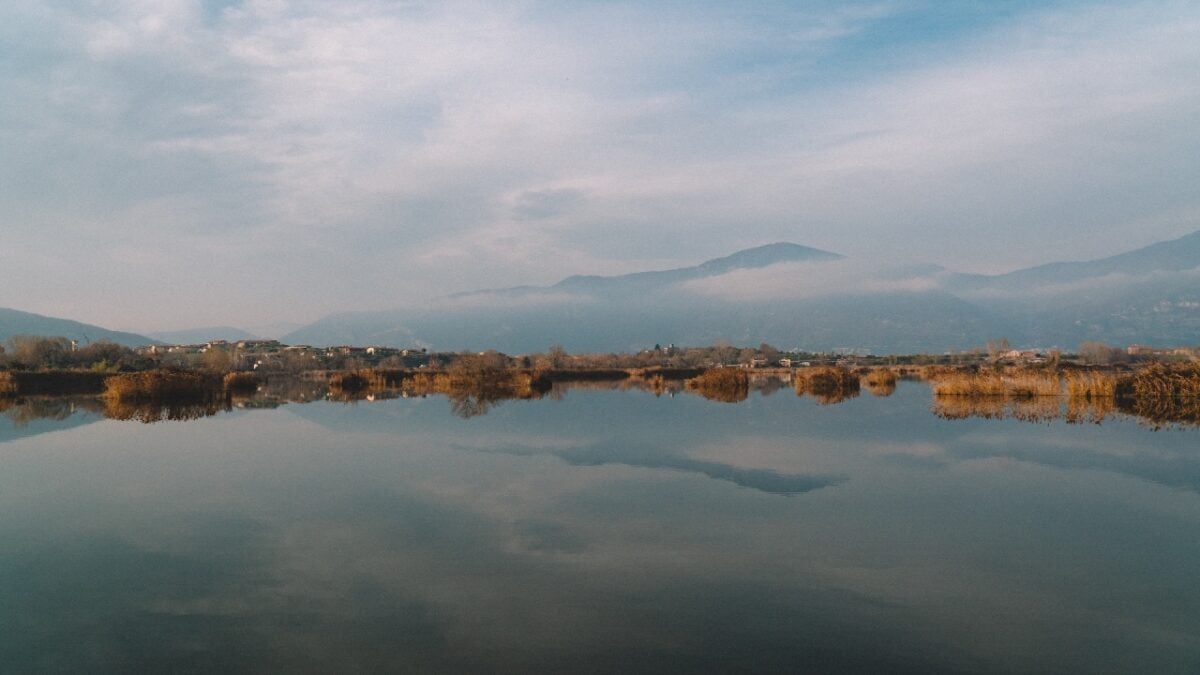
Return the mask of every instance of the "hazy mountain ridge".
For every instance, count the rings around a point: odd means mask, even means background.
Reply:
[[[951,285],[956,290],[966,291],[987,288],[1022,289],[1040,285],[1065,283],[1114,275],[1144,276],[1156,272],[1169,272],[1190,270],[1200,267],[1200,230],[1178,239],[1157,243],[1143,248],[1096,260],[1067,262],[1056,262],[996,275],[974,275],[966,274],[954,275]]]
[[[843,259],[839,254],[786,242],[778,242],[736,252],[731,255],[706,261],[695,266],[665,270],[638,272],[614,276],[586,275],[572,275],[548,287],[524,286],[502,289],[488,289],[456,294],[450,297],[462,298],[485,294],[511,295],[541,291],[562,291],[596,293],[615,292],[628,292],[636,289],[653,290],[690,280],[718,275],[738,269],[760,268],[787,262],[801,262]]]
[[[55,318],[8,308],[0,308],[0,342],[4,342],[17,335],[60,336],[79,341],[81,345],[102,340],[106,340],[127,346],[135,346],[159,343],[147,336],[126,332],[112,330],[67,319]]]
[[[1074,347],[1088,339],[1118,344],[1194,344],[1200,340],[1200,231],[1181,238],[1098,260],[1053,263],[993,276],[958,274],[934,265],[880,265],[794,244],[778,243],[744,250],[690,267],[612,276],[572,276],[550,286],[525,286],[455,294],[406,309],[336,313],[281,336],[288,344],[422,346],[443,350],[496,348],[513,354],[541,350],[556,342],[573,351],[631,351],[658,343],[707,344],[723,338],[738,344],[772,343],[782,347],[824,350],[841,347],[890,352],[934,352],[975,347],[1001,335],[1017,345]],[[234,327],[215,327],[140,335],[9,309],[0,309],[0,341],[20,334],[65,336],[83,343],[105,339],[132,346],[163,341],[172,343],[252,339],[254,334]]]
[[[283,337],[285,342],[426,346],[446,350],[494,348],[514,353],[544,349],[555,342],[577,351],[609,351],[644,348],[655,343],[702,344],[725,338],[737,344],[769,343],[814,349],[859,348],[885,353],[973,348],[1002,335],[1015,344],[1072,348],[1085,340],[1177,344],[1196,343],[1200,331],[1200,240],[1200,233],[1094,261],[1054,263],[994,276],[956,274],[935,265],[871,266],[825,251],[787,243],[770,244],[684,268],[611,276],[573,276],[547,287],[529,286],[462,293],[414,309],[332,315]],[[781,280],[773,295],[711,296],[700,291],[753,284],[767,277]]]
[[[218,326],[202,328],[155,332],[148,333],[148,336],[155,339],[168,344],[199,344],[214,340],[238,341],[260,339],[256,335],[242,329],[230,326]]]

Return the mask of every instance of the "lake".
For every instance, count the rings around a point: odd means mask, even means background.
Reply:
[[[1119,414],[1096,424],[936,416],[926,384],[903,382],[891,397],[866,395],[830,406],[786,388],[727,404],[689,394],[578,388],[534,401],[504,401],[472,417],[440,396],[345,403],[330,401],[238,408],[188,421],[139,422],[108,419],[94,406],[72,402],[11,409],[0,418],[0,670],[7,672],[916,672],[1200,672],[1200,429],[1155,428]]]

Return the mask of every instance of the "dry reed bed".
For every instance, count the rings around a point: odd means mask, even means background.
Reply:
[[[1153,364],[1119,380],[1116,389],[1117,404],[1122,411],[1139,416],[1158,427],[1172,424],[1191,425],[1200,424],[1200,364],[1191,364],[1169,366],[1162,364]]]
[[[1156,398],[1160,399],[1173,398],[1182,400],[1200,398],[1200,365],[1196,363],[1174,366],[1158,363],[1141,369],[1118,380],[1116,392],[1118,397],[1139,399]]]
[[[1153,364],[1130,373],[1094,370],[1069,370],[1064,372],[1033,370],[964,372],[941,373],[933,382],[934,412],[946,418],[979,417],[1011,417],[1035,421],[1062,418],[1069,422],[1099,422],[1118,411],[1135,416],[1157,427],[1170,424],[1191,425],[1200,424],[1200,364],[1169,365]]]
[[[895,386],[898,379],[897,374],[888,368],[871,368],[862,379],[867,384],[873,386]]]
[[[447,395],[478,394],[492,399],[511,398],[536,398],[549,391],[553,383],[540,372],[523,369],[491,369],[477,370],[451,367],[446,369],[399,370],[377,369],[365,369],[335,373],[328,380],[330,391],[337,399],[354,400],[370,395],[400,392],[411,395],[443,394]]]
[[[955,396],[970,397],[1021,397],[1060,396],[1062,392],[1062,383],[1058,373],[1042,371],[1021,371],[1007,372],[995,371],[963,372],[940,373],[933,380],[933,394],[939,397]]]
[[[109,377],[105,382],[105,397],[111,400],[132,402],[169,401],[205,401],[218,398],[224,394],[223,377],[217,373],[193,371],[152,370],[148,371],[115,375]]]
[[[886,397],[891,395],[896,391],[898,378],[896,372],[888,368],[871,368],[862,378],[863,383],[872,395],[880,397]]]
[[[226,374],[223,379],[223,387],[226,392],[240,394],[251,394],[256,392],[261,383],[261,379],[256,373],[248,372],[231,372]]]
[[[859,376],[845,367],[814,367],[796,371],[794,384],[797,395],[802,396],[806,394],[811,395],[824,405],[837,403],[859,395],[861,384]]]
[[[96,394],[102,392],[108,374],[87,370],[48,370],[44,371],[0,371],[0,395],[53,395]]]
[[[105,398],[104,414],[107,418],[125,421],[137,421],[149,424],[164,421],[188,421],[215,415],[219,412],[231,410],[231,406],[218,400],[212,400],[200,403],[167,402],[159,401],[135,401],[110,398]]]
[[[708,370],[688,380],[686,384],[687,388],[711,400],[726,402],[737,402],[745,400],[748,396],[749,390],[749,377],[745,370],[738,368],[717,368]]]
[[[1114,373],[1089,370],[1072,370],[1065,373],[1065,382],[1067,397],[1091,400],[1112,399],[1116,397],[1118,378]]]

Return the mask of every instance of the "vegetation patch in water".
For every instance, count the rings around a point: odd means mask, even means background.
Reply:
[[[859,396],[861,385],[859,376],[845,367],[831,366],[820,366],[796,371],[795,388],[798,395],[810,394],[822,405],[838,403]]]
[[[749,378],[745,370],[737,368],[719,368],[706,371],[686,382],[688,388],[711,400],[726,402],[737,402],[745,400],[748,396],[749,388]]]
[[[124,401],[201,401],[218,398],[224,393],[223,379],[221,375],[209,372],[156,370],[142,372],[121,374],[110,376],[105,383],[105,397],[111,400]]]

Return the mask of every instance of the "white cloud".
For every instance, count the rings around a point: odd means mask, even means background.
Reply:
[[[688,281],[682,284],[683,290],[699,295],[730,301],[763,301],[865,294],[928,291],[937,289],[941,282],[940,275],[918,273],[870,260],[847,259],[819,262],[783,263],[755,269],[739,269],[725,274]]]
[[[0,38],[25,57],[0,71],[9,102],[0,117],[0,217],[36,251],[54,250],[64,240],[108,240],[118,246],[62,251],[83,280],[121,263],[139,245],[169,261],[164,268],[137,265],[120,279],[146,290],[137,306],[114,308],[83,290],[73,297],[0,275],[0,288],[19,288],[23,303],[0,294],[0,304],[77,309],[77,318],[144,327],[255,320],[288,307],[300,321],[329,309],[374,306],[393,294],[364,297],[363,284],[415,295],[553,281],[572,273],[617,273],[691,263],[765,241],[790,240],[845,253],[995,270],[1053,259],[1069,245],[1072,258],[1106,255],[1196,229],[1186,215],[1200,208],[1192,182],[1200,149],[1195,63],[1200,62],[1200,11],[1187,4],[1115,3],[1033,13],[959,37],[917,36],[888,68],[855,68],[875,25],[918,6],[886,3],[747,9],[659,4],[548,5],[540,3],[244,2],[219,10],[180,0],[79,8],[18,1],[0,11]],[[182,312],[169,289],[203,285],[225,292]],[[304,264],[285,281],[264,276],[285,269],[281,262]],[[257,258],[258,278],[244,268]]]

